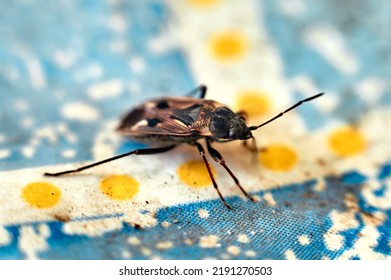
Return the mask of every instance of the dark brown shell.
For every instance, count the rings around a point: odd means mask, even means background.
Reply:
[[[123,119],[118,128],[119,133],[128,136],[136,138],[141,138],[145,137],[150,138],[154,136],[158,137],[161,136],[162,140],[167,136],[184,137],[192,137],[196,135],[200,138],[212,135],[209,130],[210,116],[216,108],[224,107],[224,105],[215,101],[188,97],[166,97],[160,99],[150,100],[136,107],[127,114]]]

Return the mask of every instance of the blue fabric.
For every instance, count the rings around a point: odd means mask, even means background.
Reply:
[[[192,62],[187,59],[185,46],[174,44],[163,51],[151,52],[151,44],[164,33],[174,17],[164,1],[150,0],[146,1],[67,1],[62,3],[42,1],[0,2],[0,156],[0,171],[7,171],[77,162],[87,162],[93,159],[92,147],[104,123],[117,119],[134,105],[151,97],[185,94],[200,83],[193,71]],[[160,208],[155,212],[156,225],[152,227],[139,227],[123,222],[120,229],[110,230],[98,236],[69,234],[63,229],[68,220],[55,219],[46,221],[7,222],[6,216],[2,220],[6,238],[0,239],[0,259],[22,259],[30,257],[20,248],[21,228],[28,226],[39,235],[43,223],[51,234],[44,238],[48,246],[38,250],[35,257],[46,259],[209,259],[335,259],[386,258],[391,256],[391,209],[389,200],[384,207],[373,205],[364,194],[366,185],[375,182],[380,187],[369,190],[374,197],[387,199],[391,180],[391,167],[389,159],[382,162],[375,162],[375,175],[365,173],[357,160],[357,168],[336,170],[334,175],[326,175],[322,178],[309,178],[301,183],[292,183],[251,194],[260,197],[271,194],[275,203],[273,207],[264,198],[254,203],[235,196],[225,197],[234,210],[228,211],[218,199],[184,203]],[[338,122],[355,124],[367,112],[391,108],[390,85],[372,103],[356,93],[358,84],[367,78],[375,77],[388,81],[391,75],[390,21],[391,4],[387,2],[348,1],[342,5],[335,1],[313,2],[309,0],[296,1],[305,10],[298,16],[288,16],[281,7],[282,1],[256,1],[261,24],[276,48],[283,64],[283,73],[287,80],[300,76],[309,77],[320,91],[333,93],[339,103],[330,111],[321,111],[313,104],[309,104],[298,113],[309,131],[318,131]],[[344,73],[305,42],[302,35],[305,30],[315,25],[326,25],[341,34],[348,49],[352,51],[358,63],[357,71]],[[64,117],[64,105],[73,102],[90,105],[96,114],[83,122]],[[71,221],[109,220],[123,217],[124,213],[113,210],[111,214],[71,217]],[[114,93],[102,98],[91,93],[91,86],[107,81]],[[125,140],[118,145],[116,152],[120,153],[144,146]],[[340,230],[333,227],[335,213],[345,213],[347,222]],[[292,100],[298,100],[304,95],[297,87],[292,93]],[[324,191],[314,190],[320,179],[324,180]],[[60,156],[66,150],[73,150],[72,156]],[[364,241],[367,234],[374,234],[373,241]],[[198,213],[200,209],[208,213],[207,219]],[[45,127],[52,125],[56,138]],[[1,178],[2,188],[6,188],[6,180]],[[33,147],[33,152],[26,153],[26,147]],[[357,243],[364,238],[363,245],[357,248]],[[339,240],[327,240],[329,235]],[[39,142],[30,142],[37,137]],[[43,136],[36,136],[40,130]]]

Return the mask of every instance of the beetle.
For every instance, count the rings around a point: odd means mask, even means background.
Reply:
[[[236,113],[221,103],[213,100],[205,99],[207,87],[202,84],[184,97],[165,97],[147,101],[137,106],[123,118],[117,130],[121,134],[132,139],[151,144],[157,145],[156,147],[137,149],[74,169],[53,173],[45,173],[44,176],[61,176],[66,174],[75,173],[130,155],[147,155],[163,153],[168,151],[179,145],[184,143],[196,146],[219,197],[224,205],[229,209],[231,208],[222,195],[211,171],[204,147],[198,141],[205,139],[207,150],[212,159],[218,163],[226,170],[242,193],[250,200],[255,201],[244,189],[237,178],[227,165],[221,154],[211,146],[213,142],[228,142],[240,139],[252,152],[257,152],[253,131],[271,122],[304,103],[324,95],[320,93],[302,100],[265,122],[255,126],[248,126],[246,113],[242,111]],[[253,143],[252,147],[247,146],[247,141],[251,139]],[[191,96],[200,95],[197,97]]]

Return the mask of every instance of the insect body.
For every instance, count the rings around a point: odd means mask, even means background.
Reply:
[[[198,140],[205,138],[211,141],[244,140],[252,137],[251,132],[242,116],[236,114],[222,104],[215,101],[196,98],[180,97],[167,98],[149,101],[137,107],[126,116],[118,129],[121,134],[137,139],[155,142],[183,142],[191,144]]]
[[[168,151],[180,144],[185,143],[196,146],[204,162],[214,187],[223,203],[227,208],[231,208],[227,203],[221,193],[211,171],[209,163],[206,157],[204,147],[199,143],[200,139],[205,139],[207,150],[213,160],[217,162],[227,171],[243,194],[253,202],[253,199],[243,188],[236,177],[226,164],[221,154],[211,146],[213,142],[227,142],[235,140],[253,140],[253,152],[257,151],[254,138],[251,131],[255,130],[267,124],[280,117],[285,113],[297,107],[303,103],[319,97],[321,93],[301,101],[267,121],[257,126],[247,126],[244,112],[235,113],[230,109],[219,102],[205,99],[206,86],[200,86],[191,93],[198,93],[200,97],[169,97],[148,101],[134,108],[122,121],[117,131],[125,136],[157,146],[153,148],[139,149],[122,154],[75,169],[54,173],[45,173],[46,176],[59,176],[84,170],[133,154],[137,155],[156,154]]]

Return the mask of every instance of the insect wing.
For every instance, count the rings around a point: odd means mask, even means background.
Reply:
[[[122,121],[118,129],[119,132],[125,135],[166,135],[185,136],[192,135],[192,122],[197,114],[197,109],[199,112],[202,108],[203,99],[171,97],[169,98],[154,100],[142,104],[131,111]]]

